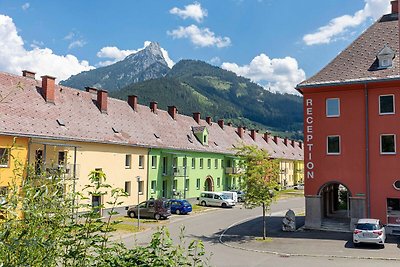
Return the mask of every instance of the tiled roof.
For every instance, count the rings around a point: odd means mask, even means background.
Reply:
[[[349,46],[344,50],[326,66],[314,76],[304,81],[297,86],[298,90],[307,87],[320,86],[341,83],[349,83],[373,80],[400,78],[400,63],[398,13],[385,15],[382,17],[364,32]],[[392,67],[384,69],[377,69],[377,55],[387,45],[395,52],[395,56]]]
[[[97,105],[97,95],[92,93],[58,85],[55,85],[55,103],[47,103],[41,94],[41,81],[0,72],[0,95],[3,99],[0,103],[0,134],[62,140],[119,144],[123,145],[184,150],[188,151],[211,152],[229,154],[234,154],[233,146],[238,146],[241,142],[267,149],[273,158],[303,159],[303,151],[298,142],[295,143],[295,147],[283,145],[283,140],[279,138],[277,145],[271,139],[268,143],[263,140],[261,135],[257,133],[256,142],[252,140],[248,130],[244,132],[243,139],[239,138],[235,128],[225,125],[223,130],[217,123],[208,124],[205,120],[200,120],[199,124],[191,117],[177,114],[174,120],[167,111],[159,110],[154,114],[148,106],[138,105],[135,112],[126,101],[111,98],[107,99],[107,113],[101,113]],[[193,127],[206,127],[209,133],[208,140],[208,146],[203,146],[194,136],[192,131]],[[18,88],[19,84],[23,89]]]

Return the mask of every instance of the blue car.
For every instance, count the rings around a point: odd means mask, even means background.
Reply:
[[[192,205],[186,200],[175,199],[171,199],[169,202],[171,213],[174,213],[178,215],[181,214],[186,214],[192,211]]]

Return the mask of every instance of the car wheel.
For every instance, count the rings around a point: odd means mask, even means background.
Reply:
[[[182,214],[181,213],[181,212],[178,208],[176,211],[177,216],[178,215]]]
[[[227,206],[227,204],[226,203],[222,203],[221,207],[222,205],[222,208],[226,208]]]
[[[385,248],[385,244],[380,244],[380,248],[383,249]]]
[[[135,212],[134,211],[130,211],[129,213],[128,211],[128,216],[131,218],[135,218],[136,216]]]
[[[159,219],[160,221],[161,215],[157,213],[154,215],[154,219],[158,221]]]
[[[355,248],[359,247],[359,243],[353,243],[353,244]]]
[[[203,206],[207,206],[205,201],[202,201],[201,204]]]

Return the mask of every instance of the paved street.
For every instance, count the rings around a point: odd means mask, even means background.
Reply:
[[[271,209],[271,215],[268,219],[268,241],[261,241],[262,230],[261,209],[248,210],[238,206],[232,209],[214,209],[200,214],[185,216],[173,216],[167,224],[172,236],[175,240],[179,236],[180,228],[184,224],[186,236],[189,240],[194,238],[203,240],[207,253],[212,253],[211,262],[212,266],[323,266],[355,266],[359,264],[366,266],[400,266],[400,246],[397,239],[392,238],[383,250],[373,246],[364,246],[356,249],[352,247],[351,234],[300,231],[293,233],[284,233],[280,231],[281,222],[283,214],[290,208],[298,213],[304,210],[304,198],[288,198],[275,203]],[[129,246],[135,245],[135,238],[138,244],[148,244],[152,231],[148,230],[134,235],[123,236],[123,242]],[[298,227],[304,223],[304,217],[299,216],[297,221]]]

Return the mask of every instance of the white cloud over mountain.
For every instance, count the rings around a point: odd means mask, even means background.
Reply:
[[[37,46],[33,46],[31,50],[27,50],[24,46],[23,38],[19,35],[15,25],[11,17],[0,14],[0,69],[10,73],[20,74],[23,69],[34,71],[39,75],[51,75],[57,77],[57,81],[60,81],[80,72],[95,68],[90,65],[88,61],[79,59],[72,55],[60,55],[54,54],[52,50],[48,48],[41,48]]]
[[[353,28],[359,26],[368,19],[371,18],[375,20],[379,18],[382,15],[389,12],[390,8],[390,1],[386,0],[365,0],[364,8],[356,12],[352,15],[345,15],[332,19],[327,25],[320,27],[317,31],[313,33],[307,34],[303,37],[303,41],[308,45],[327,44],[337,39],[345,33],[349,28]]]
[[[229,37],[224,37],[216,36],[214,32],[207,28],[200,28],[193,24],[186,27],[181,26],[174,30],[166,32],[175,39],[179,39],[186,38],[190,40],[195,46],[202,47],[208,47],[215,46],[219,48],[227,47],[231,45],[231,41]]]
[[[291,57],[277,58],[272,59],[262,53],[254,58],[249,64],[240,66],[235,63],[224,62],[221,66],[221,68],[234,72],[238,75],[248,78],[264,87],[264,88],[273,92],[296,94],[295,86],[306,78],[305,73],[298,65],[297,60]]]
[[[185,6],[183,10],[177,7],[172,8],[169,12],[182,18],[185,19],[191,18],[192,19],[199,23],[203,21],[204,17],[205,17],[209,14],[207,14],[207,10],[202,8],[200,3],[195,2],[195,3]]]

